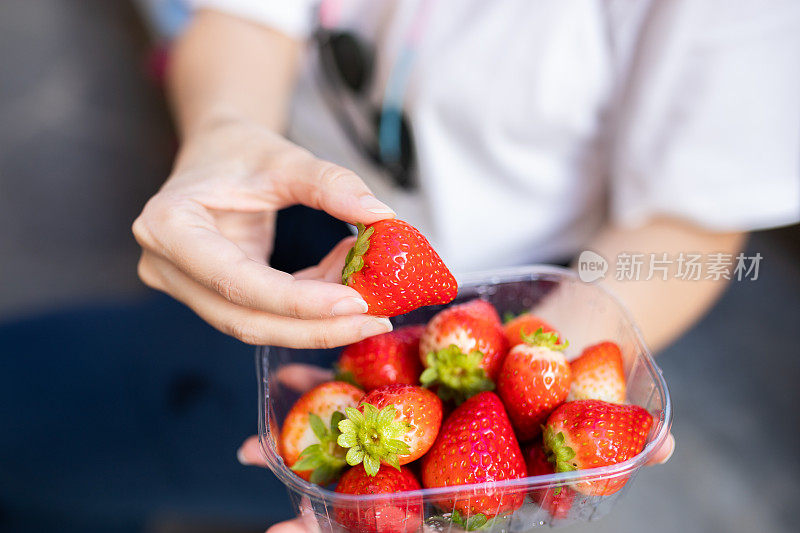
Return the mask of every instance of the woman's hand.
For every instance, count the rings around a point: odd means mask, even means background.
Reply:
[[[344,239],[317,265],[291,275],[271,268],[267,264],[273,241],[276,211],[296,203],[323,210],[343,221],[369,223],[394,216],[393,211],[374,197],[364,183],[352,172],[321,160],[260,125],[237,119],[216,119],[213,124],[197,128],[185,142],[169,180],[147,204],[133,225],[133,232],[143,251],[138,270],[143,282],[178,299],[219,330],[252,344],[272,344],[293,347],[330,347],[351,343],[392,329],[388,320],[366,316],[367,305],[355,290],[340,283],[341,269],[352,239]]]

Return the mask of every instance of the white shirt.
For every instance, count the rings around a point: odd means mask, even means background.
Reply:
[[[569,259],[583,248],[605,220],[632,227],[660,215],[678,217],[714,231],[752,230],[800,221],[800,2],[791,0],[440,0],[433,2],[411,71],[403,104],[413,132],[420,187],[411,194],[394,188],[391,180],[356,151],[322,99],[313,46],[305,56],[291,115],[289,136],[319,156],[355,170],[382,200],[427,235],[449,266],[458,272],[518,264]],[[389,0],[344,0],[337,27],[355,32],[376,48],[377,63],[369,99],[379,107],[386,81],[420,2]],[[307,38],[318,24],[314,0],[194,0],[195,4],[247,17],[298,38]]]

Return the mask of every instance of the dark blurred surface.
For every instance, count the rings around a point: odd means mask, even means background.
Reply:
[[[212,331],[181,305],[146,291],[134,277],[138,251],[128,231],[133,218],[167,175],[175,143],[161,93],[146,77],[147,38],[128,2],[100,0],[3,0],[0,4],[0,230],[0,494],[0,530],[11,532],[103,532],[261,531],[270,522],[292,514],[282,486],[269,472],[239,466],[234,453],[243,438],[256,431],[256,391],[251,348]],[[791,505],[800,498],[800,415],[800,361],[796,333],[800,319],[800,245],[797,227],[755,234],[748,247],[764,256],[759,280],[734,283],[712,314],[659,358],[674,397],[677,450],[669,465],[646,470],[609,517],[568,531],[788,532],[797,530]]]

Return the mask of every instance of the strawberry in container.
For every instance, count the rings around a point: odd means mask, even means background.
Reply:
[[[545,332],[541,327],[532,335],[522,334],[523,342],[513,347],[505,358],[498,380],[498,393],[502,399],[514,427],[520,440],[527,441],[541,434],[541,426],[553,410],[566,400],[569,393],[572,376],[570,367],[562,352],[569,344],[565,341],[561,342],[556,332]]]
[[[561,520],[567,518],[575,497],[575,492],[567,486],[559,486],[555,487],[539,488],[530,491],[531,498],[541,507],[548,512],[552,518]],[[555,467],[548,459],[547,454],[544,450],[542,441],[538,440],[526,447],[523,452],[527,468],[528,476],[536,476],[549,475],[556,472]]]
[[[351,468],[343,475],[336,488],[336,493],[360,496],[371,496],[370,501],[358,502],[340,501],[333,507],[337,521],[348,531],[356,533],[413,533],[418,531],[422,524],[422,498],[407,496],[402,493],[422,488],[411,470],[405,467],[395,468],[382,465],[374,475],[369,475],[363,468]]]
[[[442,529],[523,532],[544,523],[572,523],[604,515],[641,466],[656,460],[669,438],[671,405],[666,385],[641,336],[620,304],[597,285],[582,283],[575,274],[559,268],[529,267],[465,280],[459,289],[463,303],[444,309],[423,307],[396,321],[401,325],[425,322],[425,326],[406,326],[346,348],[336,357],[339,373],[362,387],[336,381],[326,384],[338,399],[335,411],[319,400],[299,399],[300,406],[285,402],[289,389],[280,378],[282,368],[299,363],[323,369],[331,364],[332,351],[263,347],[258,352],[261,407],[261,448],[265,462],[288,487],[297,510],[318,523],[322,531],[407,532]],[[602,312],[615,339],[588,347],[570,365],[562,355],[567,343],[561,332],[579,331]],[[503,326],[497,312],[534,306],[543,293],[548,295],[548,317],[558,317],[558,331],[531,313]],[[277,422],[302,439],[275,438]],[[379,297],[370,304],[379,312],[389,314]],[[372,244],[353,253],[367,258]],[[454,410],[444,419],[444,406]],[[338,480],[335,488],[325,482]],[[453,400],[445,403],[437,395]]]
[[[396,384],[379,387],[363,397],[356,408],[350,407],[345,410],[346,419],[342,420],[338,426],[341,433],[337,438],[338,445],[347,450],[345,458],[348,465],[355,466],[361,464],[368,475],[375,476],[383,464],[400,470],[400,466],[416,460],[428,451],[439,433],[443,412],[441,400],[432,392],[424,388],[410,385]]]
[[[438,313],[429,321],[421,338],[419,354],[425,369],[419,378],[424,386],[434,388],[443,400],[454,400],[457,404],[480,392],[494,389],[496,379],[508,346],[497,310],[488,302],[480,298],[465,303],[452,306]]]
[[[454,410],[444,423],[438,437],[430,450],[423,458],[421,467],[423,484],[426,488],[447,487],[517,479],[526,477],[526,466],[518,443],[502,403],[497,395],[492,392],[482,392],[470,398]],[[479,489],[467,495],[434,497],[435,505],[446,512],[452,510],[468,520],[480,516],[477,520],[489,519],[515,511],[522,505],[524,497],[522,492],[487,487],[484,491]]]
[[[595,399],[615,403],[621,403],[625,402],[626,385],[622,354],[618,345],[614,342],[606,341],[585,348],[579,357],[569,363],[573,378],[568,397],[568,401],[583,399]]]
[[[412,325],[398,328],[390,332],[370,337],[349,346],[342,351],[337,364],[337,379],[353,383],[368,392],[384,385],[401,384],[418,385],[422,367],[419,357],[419,348],[420,338],[424,330],[424,325]]]
[[[339,436],[338,423],[344,419],[344,410],[354,407],[365,394],[362,390],[348,383],[334,381],[321,384],[307,392],[295,403],[287,415],[280,432],[280,450],[286,464],[299,476],[314,483],[325,485],[335,480],[346,466],[344,451],[336,444]]]
[[[531,336],[541,328],[544,333],[559,333],[556,329],[543,319],[531,313],[527,312],[514,317],[509,318],[504,325],[504,332],[510,347],[512,347],[525,342],[523,336]]]
[[[620,405],[598,400],[578,400],[563,404],[550,415],[543,433],[543,440],[548,459],[554,466],[556,472],[567,472],[607,466],[623,462],[634,457],[644,449],[654,418],[644,409],[636,405]],[[614,478],[572,483],[573,489],[587,495],[610,495],[620,490],[628,480],[628,476],[619,476]]]

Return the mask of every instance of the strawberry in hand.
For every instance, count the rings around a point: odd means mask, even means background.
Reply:
[[[484,300],[478,299],[450,307],[440,312],[430,320],[420,340],[420,357],[426,368],[419,379],[425,387],[435,387],[438,394],[444,400],[454,400],[459,403],[480,392],[494,389],[494,382],[507,350],[507,344],[499,318],[493,306]]]
[[[635,456],[644,449],[654,418],[644,409],[635,405],[620,405],[598,400],[578,400],[563,404],[550,415],[543,433],[543,440],[548,459],[554,466],[556,472],[565,472],[617,464]],[[572,485],[576,491],[589,495],[610,495],[620,490],[627,480],[627,476],[619,476],[613,479],[581,482]]]
[[[405,313],[422,306],[448,303],[454,299],[457,293],[457,281],[427,240],[418,230],[406,222],[396,219],[384,219],[367,226],[358,223],[358,234],[356,242],[348,254],[342,274],[342,282],[356,290],[368,304],[368,313],[375,316],[390,317]]]
[[[417,385],[422,368],[419,358],[419,341],[424,329],[424,325],[413,325],[399,328],[390,332],[370,337],[344,348],[337,364],[337,378],[343,381],[352,382],[368,392],[379,387],[398,383]]]
[[[596,399],[616,403],[621,403],[625,402],[626,384],[622,356],[618,345],[608,341],[587,347],[578,358],[570,362],[573,378],[567,401],[583,399]]]
[[[346,418],[339,423],[340,434],[337,440],[340,447],[347,449],[345,458],[348,465],[355,466],[363,462],[363,468],[371,477],[377,474],[382,463],[399,469],[401,465],[409,463],[420,457],[430,449],[440,429],[443,413],[441,400],[429,390],[411,385],[396,384],[377,388],[365,396],[356,408],[347,408],[345,412]]]
[[[345,465],[345,451],[337,445],[339,423],[344,417],[343,412],[348,408],[355,407],[363,396],[362,390],[348,383],[338,382],[326,382],[312,389],[303,395],[293,406],[287,415],[280,433],[280,452],[286,464],[297,474],[308,481],[325,485],[336,479]]]
[[[521,441],[527,441],[539,435],[541,431],[541,425],[555,408],[565,400],[569,392],[571,380],[571,371],[569,365],[561,351],[569,344],[565,341],[560,344],[558,335],[552,332],[547,333],[540,328],[532,335],[523,334],[524,343],[514,346],[505,358],[497,383],[498,394],[502,398],[515,429]]]

